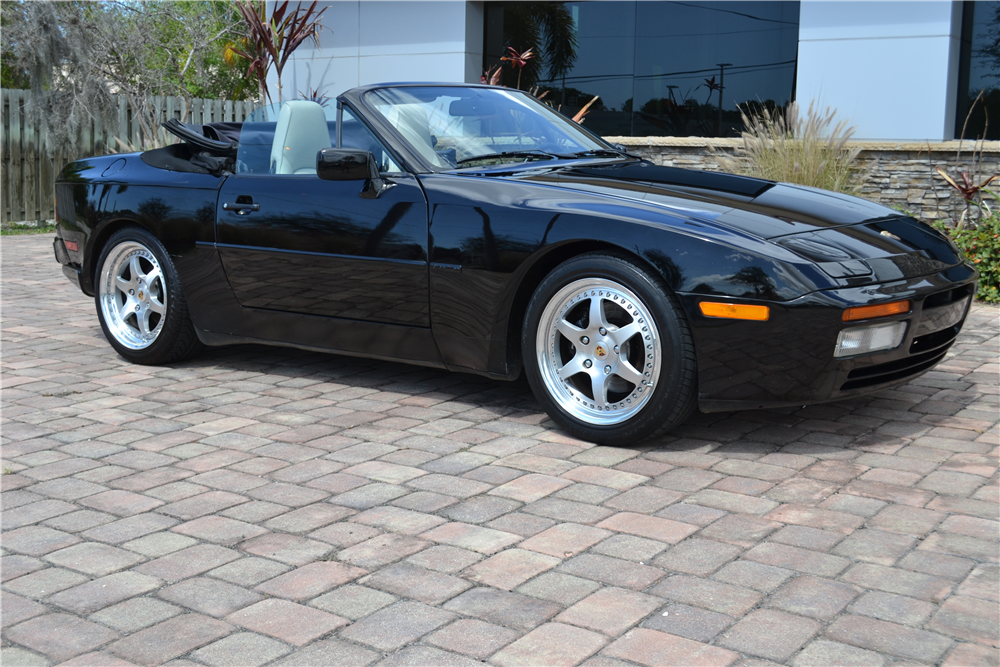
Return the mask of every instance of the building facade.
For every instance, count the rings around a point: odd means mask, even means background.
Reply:
[[[596,96],[586,126],[605,136],[736,136],[741,126],[740,109],[782,110],[790,101],[833,108],[856,128],[857,139],[892,141],[942,141],[962,136],[1000,139],[1000,2],[900,1],[703,2],[603,1],[544,3],[507,2],[343,0],[327,2],[319,48],[307,43],[296,51],[282,78],[284,98],[309,96],[315,91],[332,97],[357,85],[394,81],[439,81],[478,82],[484,70],[503,64],[506,85],[516,85],[517,72],[501,59],[507,48],[541,50],[544,62],[524,69],[521,87],[547,91],[545,100],[571,114]],[[549,36],[559,34],[576,42],[571,59],[545,48]],[[985,107],[994,121],[987,131]]]

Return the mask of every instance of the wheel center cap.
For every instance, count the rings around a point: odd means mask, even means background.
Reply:
[[[598,343],[594,349],[594,353],[598,358],[603,359],[607,357],[609,353],[608,348],[604,344]]]

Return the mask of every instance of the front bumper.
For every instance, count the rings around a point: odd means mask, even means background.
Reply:
[[[963,263],[937,274],[883,284],[816,292],[786,303],[745,300],[739,302],[769,305],[772,317],[764,322],[704,318],[697,305],[700,300],[720,300],[697,294],[680,294],[694,334],[699,368],[699,408],[705,412],[796,406],[832,401],[867,393],[906,382],[939,364],[961,330],[975,291],[977,272]],[[906,332],[900,345],[892,350],[838,359],[833,356],[839,332],[869,323],[906,322]],[[844,308],[909,299],[912,305],[908,313],[865,321],[844,323],[841,318]]]

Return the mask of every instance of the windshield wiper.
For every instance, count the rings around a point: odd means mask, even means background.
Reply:
[[[591,150],[586,150],[573,153],[573,157],[625,157],[629,156],[625,152],[609,149],[595,149]]]
[[[491,159],[529,157],[546,158],[553,159],[563,157],[554,154],[539,150],[525,150],[521,151],[513,151],[469,157],[457,161],[455,165],[460,165],[465,163]]]

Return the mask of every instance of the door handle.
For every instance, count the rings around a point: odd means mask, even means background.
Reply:
[[[223,205],[223,209],[229,211],[233,211],[240,215],[246,215],[254,211],[259,211],[261,205],[254,203],[248,203],[226,202]]]

